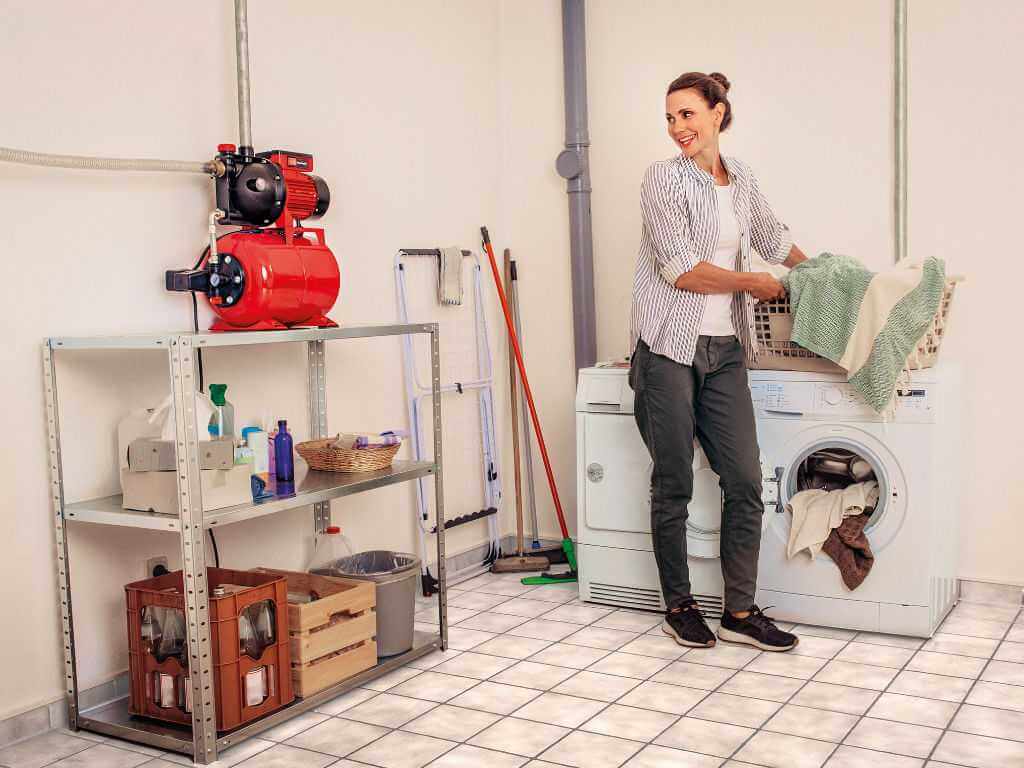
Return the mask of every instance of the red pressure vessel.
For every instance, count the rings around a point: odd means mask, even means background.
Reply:
[[[286,231],[274,229],[239,231],[218,239],[218,258],[226,278],[245,287],[236,303],[232,304],[219,297],[211,298],[212,309],[220,317],[210,328],[215,331],[246,330],[273,330],[298,326],[335,327],[336,323],[326,316],[338,297],[340,286],[339,267],[333,254],[325,244],[322,229],[296,228],[289,244]],[[310,233],[316,236],[316,241],[309,238]]]

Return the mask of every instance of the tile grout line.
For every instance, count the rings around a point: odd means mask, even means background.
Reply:
[[[928,755],[925,759],[926,763],[932,759],[935,752],[950,731],[950,727],[957,717],[976,686],[978,682],[982,681],[982,677],[994,658],[994,653],[992,657],[988,658],[962,699],[957,705],[956,709],[944,728],[942,729],[942,733],[933,746]],[[1021,617],[1021,609],[1018,608],[1017,613],[1004,633],[996,648],[996,652],[1005,639],[1011,631],[1016,622]],[[951,731],[954,733],[961,733],[958,731]]]

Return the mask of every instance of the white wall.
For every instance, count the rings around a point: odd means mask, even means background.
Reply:
[[[345,323],[389,321],[396,317],[392,258],[397,248],[460,244],[477,250],[480,224],[490,224],[499,247],[512,237],[499,229],[498,5],[468,1],[437,4],[295,0],[285,14],[270,0],[249,3],[254,140],[258,148],[284,147],[311,152],[334,198],[323,224],[342,270],[342,291],[331,317]],[[110,174],[39,169],[0,165],[0,203],[10,224],[0,237],[11,273],[1,289],[6,313],[3,387],[8,435],[2,450],[4,487],[14,489],[0,507],[0,538],[10,544],[0,560],[0,605],[11,622],[0,635],[0,656],[11,661],[0,689],[0,719],[62,695],[53,536],[49,505],[40,344],[44,337],[184,329],[191,323],[189,299],[163,291],[163,270],[191,265],[200,250],[212,201],[210,181],[200,176]],[[191,0],[166,8],[131,2],[32,4],[0,1],[0,71],[6,72],[2,145],[44,151],[135,157],[210,158],[219,142],[236,140],[232,3]],[[117,492],[113,425],[122,410],[162,400],[167,371],[159,356],[64,354],[57,373],[70,396],[63,401],[68,501]],[[122,585],[143,575],[143,560],[160,552],[179,560],[175,536],[81,524],[70,525],[81,686],[91,686],[126,668]],[[328,402],[331,430],[403,427],[406,423],[399,341],[387,339],[329,344]],[[306,437],[304,348],[287,346],[264,350],[221,350],[206,353],[207,381],[226,380],[240,420],[259,417],[264,407],[290,419],[298,440]],[[242,523],[218,532],[224,564],[302,566],[312,525],[308,509]],[[334,513],[358,548],[415,549],[411,485],[335,502]],[[482,502],[475,404],[469,397],[445,403],[446,495],[449,516],[479,509]],[[414,319],[441,319],[443,375],[465,377],[472,326],[430,309],[431,277],[423,270],[412,276]],[[450,554],[485,541],[484,522],[451,531]],[[493,290],[485,283],[498,374],[505,372]],[[507,379],[499,376],[496,409],[505,414]]]
[[[566,198],[552,163],[563,142],[560,11],[558,2],[415,3],[293,0],[286,15],[268,0],[251,0],[254,141],[312,152],[335,197],[323,226],[342,267],[342,295],[332,315],[342,323],[391,320],[395,312],[391,259],[397,246],[459,244],[476,249],[479,224],[489,224],[498,250],[508,245],[520,263],[526,357],[564,507],[574,530],[573,372]],[[735,0],[705,7],[659,0],[638,4],[591,0],[588,9],[594,227],[600,356],[626,354],[629,291],[639,233],[638,184],[645,164],[674,152],[663,133],[662,91],[685,69],[722,70],[732,79],[736,122],[722,146],[752,164],[775,207],[808,252],[830,249],[859,256],[876,268],[891,261],[891,4],[846,5],[839,20],[808,0],[788,0],[763,7]],[[162,292],[162,270],[189,265],[200,247],[211,202],[208,181],[198,177],[82,173],[1,166],[0,202],[8,223],[0,240],[11,268],[2,290],[9,338],[2,351],[8,435],[0,454],[9,501],[0,506],[0,537],[11,545],[0,560],[0,606],[20,630],[0,633],[0,656],[11,660],[0,695],[0,718],[61,696],[61,684],[39,344],[48,335],[117,333],[187,327],[188,301]],[[1016,220],[1021,168],[1014,149],[1022,123],[1015,76],[1022,64],[1011,37],[1023,19],[1012,0],[974,6],[943,0],[911,7],[911,256],[940,255],[971,278],[959,296],[948,352],[970,365],[964,400],[973,418],[965,473],[969,486],[961,575],[1024,584],[1019,552],[1023,495],[1014,457],[1021,409],[996,394],[1016,389],[1006,366],[1020,368],[1002,339],[1016,327],[1010,286],[1021,279],[1021,265],[1004,231]],[[46,151],[201,159],[236,136],[231,3],[183,2],[171,14],[141,3],[27,4],[1,0],[0,71],[7,72],[2,144]],[[173,536],[80,524],[71,526],[82,685],[93,685],[124,668],[122,584],[141,575],[143,559],[176,548]],[[69,438],[70,500],[115,491],[111,422],[123,408],[152,403],[164,375],[161,360],[67,355],[58,373],[86,406],[62,403]],[[330,346],[329,428],[405,423],[398,342],[387,340]],[[279,348],[258,359],[234,350],[207,355],[208,380],[225,379],[241,417],[258,417],[265,405],[288,417],[304,437],[302,349]],[[299,510],[221,530],[221,558],[233,564],[299,566],[306,554],[309,511]],[[357,547],[414,547],[410,488],[390,488],[333,505]],[[474,410],[469,400],[444,405],[448,514],[466,512],[479,504]],[[493,308],[490,315],[506,486],[510,485],[504,338]],[[438,313],[446,375],[468,354],[465,328]],[[542,533],[557,533],[539,459],[536,466]],[[451,532],[450,551],[485,540],[479,523]],[[954,191],[981,188],[963,202]]]

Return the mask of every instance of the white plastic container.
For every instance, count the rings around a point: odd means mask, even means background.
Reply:
[[[269,443],[267,433],[258,427],[249,426],[242,429],[242,433],[247,445],[253,452],[254,462],[253,473],[265,480],[269,478],[270,463],[269,458]]]

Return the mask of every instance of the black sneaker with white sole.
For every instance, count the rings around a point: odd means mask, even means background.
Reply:
[[[680,645],[690,647],[713,647],[716,642],[715,637],[700,612],[697,602],[692,600],[683,604],[680,610],[667,612],[662,627],[663,631],[670,636]]]
[[[765,651],[787,651],[795,647],[800,642],[796,635],[778,629],[771,618],[765,615],[755,604],[746,618],[735,618],[729,611],[724,611],[718,633],[719,639],[730,642],[748,644]]]

